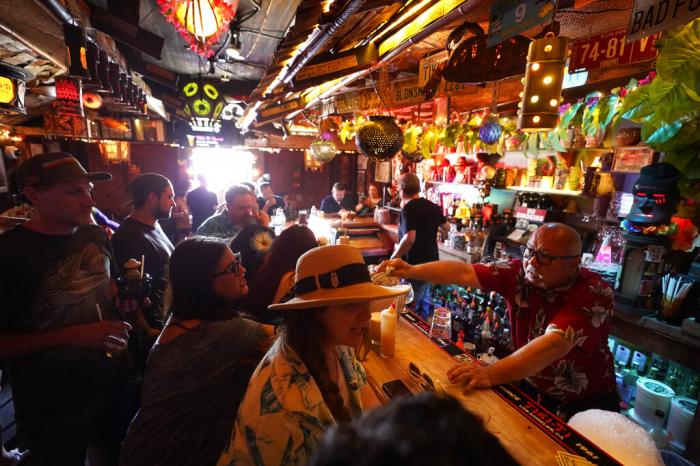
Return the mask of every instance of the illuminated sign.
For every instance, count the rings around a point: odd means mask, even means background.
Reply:
[[[13,80],[3,76],[0,76],[0,103],[4,103],[7,104],[12,103],[15,99],[15,86]]]

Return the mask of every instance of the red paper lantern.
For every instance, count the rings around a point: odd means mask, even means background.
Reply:
[[[84,116],[82,101],[82,88],[80,79],[65,76],[55,77],[56,95],[56,102],[57,104],[56,113],[69,116],[75,116],[80,117]]]

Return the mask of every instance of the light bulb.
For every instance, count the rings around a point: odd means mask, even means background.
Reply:
[[[531,67],[532,72],[533,71],[536,71],[540,69],[540,64],[538,63],[533,63]]]
[[[543,79],[543,83],[546,85],[547,85],[551,84],[553,80],[552,76],[547,76]]]
[[[544,47],[544,51],[547,53],[551,52],[552,48],[552,46],[553,45],[549,44]]]
[[[530,100],[533,104],[538,102],[539,98],[539,96],[537,95],[533,95]]]
[[[551,99],[550,102],[550,106],[555,107],[557,106],[558,102],[558,100],[556,99]]]
[[[535,123],[539,123],[540,121],[540,116],[537,115],[533,117],[532,120]]]

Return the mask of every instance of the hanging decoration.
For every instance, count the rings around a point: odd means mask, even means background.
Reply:
[[[322,138],[311,143],[310,147],[310,151],[313,156],[315,160],[322,164],[328,163],[334,159],[337,153],[337,149],[334,143],[330,140]]]
[[[389,116],[370,116],[368,121],[361,126],[357,131],[355,138],[356,144],[362,154],[375,161],[385,161],[390,159],[396,155],[402,147],[404,143],[403,133],[393,117]]]
[[[65,76],[55,77],[56,97],[56,112],[63,115],[80,117],[84,116],[82,102],[82,87],[80,79]]]
[[[221,34],[229,29],[229,24],[234,17],[238,4],[238,0],[233,0],[229,3],[223,0],[157,0],[161,12],[188,43],[191,49],[201,55],[209,57],[213,55],[212,47],[217,43]]]
[[[26,85],[26,81],[32,77],[29,73],[20,68],[4,63],[0,62],[0,115],[26,115],[24,100]]]
[[[190,119],[190,125],[193,131],[218,133],[221,125],[221,115],[225,105],[225,100],[213,81],[208,81],[199,77],[192,79],[185,83],[182,89],[186,102],[184,112]]]
[[[68,74],[72,77],[86,79],[90,79],[91,77],[87,61],[87,40],[85,31],[82,27],[68,23],[64,23],[63,26],[64,39],[67,47],[67,56]]]
[[[317,160],[311,150],[312,149],[307,149],[309,150],[304,151],[304,170],[314,172],[322,170],[323,163]],[[301,183],[299,183],[298,189],[301,187]]]
[[[93,92],[85,92],[82,97],[83,106],[89,109],[94,110],[100,109],[103,103],[102,97],[98,94]]]
[[[524,132],[533,132],[551,130],[557,127],[562,86],[564,77],[569,38],[563,37],[556,37],[549,32],[545,38],[532,41],[529,47],[525,77],[523,81],[524,89],[519,107],[518,129]]]

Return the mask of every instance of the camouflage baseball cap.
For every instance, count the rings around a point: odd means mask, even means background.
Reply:
[[[85,179],[96,182],[109,180],[113,177],[108,172],[87,172],[76,158],[70,154],[65,152],[56,152],[39,154],[27,160],[20,165],[17,170],[17,181],[21,189],[28,186],[37,187],[46,187],[60,183]]]

